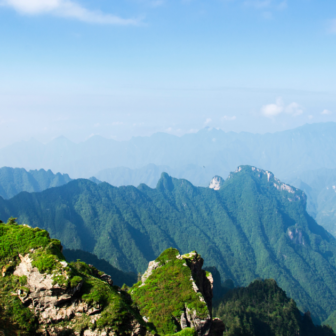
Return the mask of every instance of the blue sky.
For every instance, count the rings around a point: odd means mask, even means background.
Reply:
[[[220,128],[228,131],[273,132],[295,127],[310,122],[336,121],[336,2],[332,0],[323,1],[323,5],[316,0],[245,0],[118,0],[0,0],[0,122],[3,134],[0,146],[31,137],[44,141],[63,135],[75,141],[82,141],[95,134],[120,140],[161,131],[179,135],[196,131],[206,126]]]

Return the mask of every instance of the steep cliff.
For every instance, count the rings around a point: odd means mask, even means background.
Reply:
[[[0,224],[0,265],[2,273],[0,280],[0,304],[3,317],[11,326],[11,330],[24,334],[59,335],[82,335],[86,336],[111,335],[146,335],[150,330],[131,300],[128,294],[113,284],[111,277],[80,261],[68,264],[61,253],[62,247],[58,240],[51,239],[46,231],[19,225],[12,219],[8,224]]]
[[[210,182],[209,187],[210,189],[219,190],[223,184],[224,183],[224,179],[222,177],[218,176],[214,176]]]
[[[177,249],[169,248],[160,255],[155,261],[151,261],[147,270],[138,283],[134,285],[130,291],[132,298],[138,305],[141,313],[147,321],[152,322],[160,334],[171,334],[186,328],[191,327],[195,329],[199,335],[208,335],[210,331],[212,322],[211,316],[212,304],[212,277],[211,273],[202,270],[203,260],[197,252],[192,252],[181,256]]]

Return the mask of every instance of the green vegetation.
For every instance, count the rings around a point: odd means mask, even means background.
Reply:
[[[334,311],[334,312],[330,314],[328,318],[323,322],[323,325],[328,325],[333,328],[333,329],[336,333],[336,311]]]
[[[61,173],[53,174],[51,170],[45,171],[44,169],[36,170],[30,170],[29,172],[22,168],[16,168],[2,167],[0,170],[0,196],[6,199],[11,198],[23,191],[32,192],[39,192],[47,189],[53,187],[57,187],[65,184],[71,181],[70,177],[66,174],[59,174]]]
[[[200,300],[201,293],[197,293],[193,290],[191,281],[192,275],[190,268],[186,266],[186,260],[175,258],[180,253],[175,249],[169,248],[160,255],[156,260],[160,263],[160,267],[156,268],[143,284],[140,282],[134,285],[130,291],[132,298],[137,304],[140,310],[140,313],[153,323],[157,331],[161,334],[171,334],[177,331],[179,327],[174,320],[180,321],[181,315],[185,308],[192,310],[196,310],[197,314],[201,319],[205,319],[209,314],[206,304]],[[190,335],[190,330],[182,334],[184,335]]]
[[[178,180],[163,174],[155,190],[141,184],[138,188],[132,186],[116,188],[106,183],[96,184],[87,180],[76,180],[58,188],[48,189],[41,193],[22,193],[10,200],[0,200],[0,218],[18,217],[20,222],[48,230],[52,236],[61,240],[66,249],[86,250],[125,272],[144,273],[149,261],[153,260],[163,251],[171,246],[184,253],[196,250],[203,256],[207,266],[216,266],[224,282],[231,278],[236,286],[246,286],[257,278],[273,278],[297,304],[301,311],[311,310],[314,322],[323,322],[336,308],[336,240],[310,217],[305,210],[305,196],[296,188],[290,191],[272,176],[249,166],[243,166],[240,172],[232,173],[219,191],[194,186],[186,180]]]
[[[66,320],[54,325],[56,329],[60,327],[81,332],[86,328],[103,328],[107,325],[120,334],[128,334],[132,328],[131,323],[135,320],[146,327],[146,323],[142,319],[136,307],[132,302],[128,293],[115,286],[111,286],[99,277],[105,273],[80,261],[73,262],[69,264],[61,263],[64,259],[61,250],[61,245],[58,240],[50,239],[48,232],[44,230],[34,229],[17,224],[13,218],[6,224],[0,223],[0,268],[6,276],[0,276],[0,326],[6,329],[6,334],[35,335],[40,326],[34,311],[23,305],[18,295],[25,295],[29,293],[26,276],[19,277],[12,274],[15,268],[20,262],[19,254],[23,256],[28,254],[32,260],[32,265],[38,268],[41,273],[53,275],[53,281],[65,288],[72,288],[82,284],[79,294],[82,300],[101,312],[101,317],[97,320],[96,324],[92,324],[89,317],[83,314],[70,320]]]
[[[304,191],[308,195],[307,209],[308,213],[321,225],[329,232],[335,236],[336,236],[336,195],[335,191],[336,183],[336,169],[329,169],[324,168],[320,169],[306,171],[291,179],[291,184]]]
[[[137,318],[141,325],[146,325],[136,310],[135,306],[133,307],[127,293],[119,290],[118,287],[111,287],[105,282],[92,276],[89,276],[84,273],[80,273],[84,281],[82,292],[82,300],[90,305],[90,306],[102,309],[101,317],[97,321],[96,326],[101,329],[106,326],[111,327],[116,333],[127,334],[130,329],[130,323]]]
[[[196,329],[190,328],[186,328],[182,330],[181,331],[174,334],[166,335],[167,336],[196,336],[198,335],[196,331],[194,330]]]
[[[114,284],[121,287],[125,284],[130,287],[137,282],[137,274],[130,272],[124,272],[114,267],[109,263],[105,260],[99,259],[93,254],[82,250],[68,250],[63,250],[63,254],[68,262],[80,260],[83,261],[87,264],[91,264],[96,268],[111,276]]]
[[[314,326],[308,314],[302,317],[294,301],[288,298],[283,290],[278,287],[275,281],[270,279],[265,281],[257,280],[252,283],[246,288],[239,288],[229,291],[219,303],[214,307],[214,315],[219,317],[224,323],[226,328],[223,336],[290,336],[294,335],[313,336],[325,336],[334,335],[333,331],[329,327]]]
[[[129,335],[136,321],[153,334],[183,336],[197,336],[196,330],[189,328],[179,330],[178,322],[185,309],[195,310],[199,318],[204,319],[209,313],[206,304],[200,300],[200,294],[193,290],[191,280],[193,276],[189,267],[195,262],[203,262],[195,251],[178,257],[178,249],[170,248],[164,251],[156,260],[159,265],[146,280],[144,284],[140,282],[129,289],[126,285],[121,289],[116,286],[112,286],[102,279],[103,272],[79,260],[66,264],[61,251],[61,245],[58,240],[50,239],[48,232],[18,225],[13,217],[5,224],[0,222],[0,266],[4,276],[0,276],[0,331],[4,331],[6,335],[35,335],[46,327],[53,327],[61,335],[77,333],[82,334],[85,329],[102,329],[106,327],[112,328],[117,335]],[[293,336],[299,331],[301,336],[335,336],[331,328],[324,326],[315,327],[308,313],[302,317],[293,300],[288,298],[285,293],[279,288],[274,280],[257,280],[246,288],[237,288],[226,293],[224,297],[214,308],[214,313],[222,319],[226,327],[225,336]],[[22,257],[28,253],[33,263],[43,274],[51,274],[55,283],[69,289],[82,285],[76,297],[101,314],[95,322],[85,312],[70,319],[65,319],[57,323],[39,324],[37,316],[32,308],[25,307],[20,300],[20,296],[26,297],[30,290],[27,276],[14,276],[13,271],[20,261],[19,253]],[[215,278],[219,277],[214,268],[209,268],[213,273]],[[145,322],[141,316],[145,316],[149,323]]]
[[[26,276],[19,277],[12,274],[16,266],[20,261],[19,254],[24,255],[29,253],[33,258],[33,265],[37,267],[44,272],[45,271],[50,273],[57,268],[59,264],[55,261],[64,260],[60,251],[61,245],[59,241],[54,239],[50,239],[48,232],[44,230],[34,229],[17,224],[14,218],[10,218],[7,224],[0,223],[0,267],[5,275],[0,277],[0,308],[3,312],[3,318],[7,321],[8,325],[12,325],[12,330],[19,330],[24,333],[31,333],[35,331],[38,325],[36,318],[29,308],[24,307],[18,297],[11,294],[20,290],[28,293],[28,288],[24,287],[28,281]]]

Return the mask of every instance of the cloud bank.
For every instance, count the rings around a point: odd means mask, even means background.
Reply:
[[[21,14],[32,15],[50,14],[61,17],[76,19],[84,22],[97,24],[120,25],[135,25],[139,23],[139,20],[133,19],[125,19],[114,15],[108,14],[98,11],[91,11],[72,1],[68,0],[0,0],[0,4],[3,6],[12,8]]]
[[[280,96],[276,101],[275,103],[271,104],[264,105],[261,109],[261,113],[266,117],[273,118],[281,114],[281,113],[285,113],[293,116],[297,116],[302,114],[303,113],[303,109],[298,103],[294,102],[291,103],[287,105],[285,105],[283,100]]]

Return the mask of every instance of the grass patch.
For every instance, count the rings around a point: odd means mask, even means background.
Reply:
[[[192,275],[190,268],[186,266],[186,260],[175,258],[180,253],[175,249],[168,249],[161,254],[156,260],[162,263],[162,267],[155,269],[151,275],[146,281],[144,285],[140,282],[134,285],[130,291],[132,297],[139,307],[141,315],[149,319],[154,325],[160,334],[172,334],[179,331],[179,322],[183,310],[187,307],[192,310],[196,310],[197,314],[200,318],[206,318],[209,313],[206,304],[200,300],[201,294],[197,293],[193,290],[191,281]]]
[[[167,336],[196,336],[198,335],[195,329],[193,328],[186,328],[182,330],[181,331],[174,334],[166,335]]]

